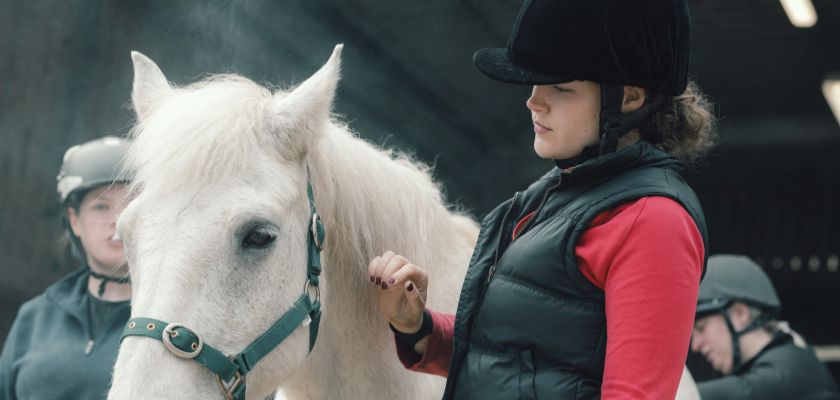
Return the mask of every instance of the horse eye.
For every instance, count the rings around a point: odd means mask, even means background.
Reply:
[[[256,229],[248,233],[243,241],[243,247],[248,248],[265,248],[274,241],[276,237],[271,233],[265,230],[261,229]]]

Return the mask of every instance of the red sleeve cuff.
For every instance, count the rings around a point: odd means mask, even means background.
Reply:
[[[444,377],[448,374],[453,348],[454,315],[436,312],[432,310],[428,310],[432,318],[432,329],[426,349],[423,355],[418,354],[414,349],[395,340],[397,354],[404,367],[412,371],[428,373]]]

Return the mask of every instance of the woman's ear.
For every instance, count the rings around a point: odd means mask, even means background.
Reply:
[[[749,306],[745,304],[739,302],[735,302],[730,308],[728,313],[734,329],[737,331],[743,330],[745,328],[749,325],[751,321],[750,312]]]
[[[629,113],[637,110],[643,105],[646,98],[645,90],[642,88],[634,86],[624,86],[624,93],[622,105],[621,110],[622,113]]]

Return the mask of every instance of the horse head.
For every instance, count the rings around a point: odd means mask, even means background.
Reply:
[[[298,373],[309,356],[311,342],[316,339],[319,313],[319,253],[323,235],[315,210],[306,155],[330,125],[330,111],[339,77],[341,45],[337,46],[325,66],[294,89],[273,92],[242,77],[227,75],[215,76],[184,87],[170,85],[156,63],[139,53],[132,53],[135,71],[132,100],[138,119],[132,131],[133,140],[125,166],[134,177],[132,188],[136,196],[120,218],[118,229],[126,247],[132,279],[132,319],[127,323],[115,369],[110,399],[178,398],[183,399],[222,399],[228,391],[235,398],[247,392],[248,399],[266,397],[279,383]]]

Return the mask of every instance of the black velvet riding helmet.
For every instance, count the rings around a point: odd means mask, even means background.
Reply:
[[[648,100],[640,109],[628,114],[621,113],[624,85],[637,86],[652,92],[675,96],[683,93],[687,87],[690,50],[690,16],[686,0],[526,0],[520,10],[506,48],[484,48],[474,54],[473,60],[478,69],[489,77],[503,82],[536,85],[555,84],[578,80],[587,80],[599,83],[601,88],[600,145],[585,149],[582,155],[572,160],[558,160],[558,165],[564,168],[600,154],[610,153],[616,150],[619,137],[637,127],[643,120],[657,111],[664,103],[664,97],[659,96],[657,104]]]
[[[679,95],[687,88],[690,47],[690,16],[686,0],[526,0],[517,18],[506,48],[487,48],[477,51],[474,56],[474,64],[489,77],[505,82],[538,85],[568,82],[574,80],[589,80],[604,84],[617,84],[637,86],[665,94]]]

